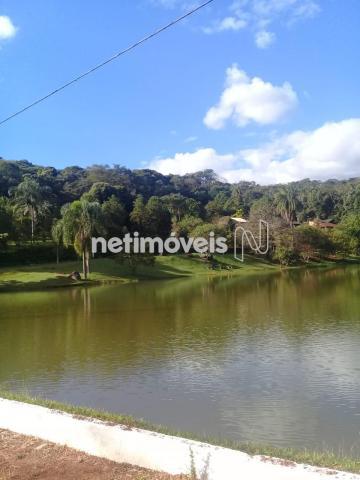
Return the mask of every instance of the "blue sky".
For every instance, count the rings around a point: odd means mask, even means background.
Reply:
[[[10,159],[27,159],[33,163],[62,167],[75,164],[85,166],[96,163],[119,164],[132,168],[151,167],[166,173],[182,173],[210,167],[229,181],[245,179],[268,183],[293,180],[305,177],[324,179],[329,177],[344,178],[360,175],[360,103],[359,86],[360,0],[216,0],[213,4],[190,19],[0,128],[0,156]],[[186,11],[192,2],[180,0],[108,0],[104,2],[45,0],[2,0],[0,4],[0,116],[4,117]]]

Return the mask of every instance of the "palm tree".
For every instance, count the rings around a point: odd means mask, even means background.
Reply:
[[[31,223],[31,241],[33,242],[34,238],[35,226],[40,215],[46,213],[49,209],[49,203],[44,198],[43,191],[39,183],[35,180],[29,177],[25,177],[23,181],[17,187],[15,191],[15,212],[20,212],[24,216],[29,216]]]
[[[51,234],[53,239],[56,244],[56,254],[57,264],[59,264],[59,257],[60,245],[63,239],[63,221],[62,219],[54,222],[54,223],[51,230]]]
[[[78,255],[82,257],[84,279],[87,279],[90,270],[89,265],[90,249],[91,239],[94,234],[102,230],[102,213],[100,205],[96,202],[89,202],[83,199],[81,200],[75,201],[69,205],[63,211],[62,227],[63,229],[63,238],[65,246],[73,245]]]
[[[287,185],[282,187],[277,193],[275,197],[275,201],[276,209],[278,213],[285,221],[291,228],[296,218],[296,211],[298,204],[298,200],[297,195],[295,189],[291,185]]]

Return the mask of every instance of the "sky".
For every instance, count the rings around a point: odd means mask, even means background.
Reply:
[[[212,167],[226,181],[252,180],[265,185],[308,178],[321,180],[360,176],[360,4],[359,0],[215,0],[212,4],[182,23],[50,99],[0,127],[0,156],[7,159],[27,159],[33,163],[60,168],[72,165],[117,164],[132,168],[152,168],[164,173],[184,174]],[[195,0],[109,0],[105,2],[49,0],[0,0],[0,118],[5,117],[192,8]]]

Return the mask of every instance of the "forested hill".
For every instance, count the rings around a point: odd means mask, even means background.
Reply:
[[[128,232],[138,232],[143,236],[159,236],[165,238],[172,232],[181,237],[205,237],[212,232],[225,237],[232,243],[234,229],[232,217],[246,217],[256,229],[259,219],[266,220],[272,227],[269,257],[287,265],[301,258],[306,259],[342,254],[360,254],[360,179],[351,179],[346,181],[330,180],[323,182],[305,180],[284,185],[261,186],[253,182],[225,183],[211,170],[184,175],[164,175],[148,169],[132,170],[119,166],[112,167],[96,165],[84,169],[76,166],[58,170],[52,167],[40,167],[25,161],[7,161],[0,159],[0,251],[11,245],[53,241],[57,245],[73,245],[80,255],[87,251],[91,235],[100,233],[109,236],[121,236]],[[315,219],[326,219],[332,221],[325,224],[326,231],[309,226],[306,222]],[[81,246],[79,242],[85,230],[89,233]]]
[[[11,161],[0,159],[0,196],[11,198],[17,186],[27,177],[31,177],[38,182],[51,205],[54,217],[63,204],[72,202],[91,190],[95,199],[101,203],[114,194],[122,203],[129,213],[137,195],[141,195],[146,203],[151,196],[162,197],[176,194],[194,200],[201,211],[201,215],[231,215],[240,210],[247,216],[253,204],[261,198],[275,199],[284,189],[284,185],[261,186],[253,182],[242,181],[235,184],[229,184],[222,180],[212,171],[208,170],[186,175],[164,175],[148,169],[131,170],[121,166],[94,165],[86,168],[72,166],[59,170],[52,167],[43,167],[35,165],[25,160]],[[296,216],[299,221],[315,218],[329,218],[338,222],[347,213],[360,211],[360,178],[345,180],[312,181],[307,179],[289,184],[285,188],[292,190],[296,196]]]

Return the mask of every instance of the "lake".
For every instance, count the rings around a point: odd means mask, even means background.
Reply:
[[[41,292],[0,294],[0,386],[70,403],[128,414],[180,430],[217,437],[282,446],[305,447],[318,450],[331,449],[355,455],[360,454],[360,268],[351,266],[327,270],[303,270],[249,277],[199,277],[87,288],[60,289]]]

